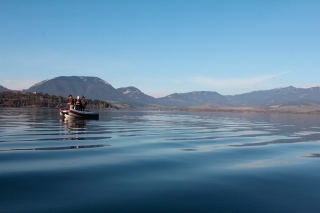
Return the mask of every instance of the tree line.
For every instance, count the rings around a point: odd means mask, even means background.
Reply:
[[[6,92],[0,92],[0,107],[38,107],[57,108],[61,108],[68,107],[67,102],[68,104],[68,98],[66,97],[59,96],[40,93],[20,92],[21,91],[14,92],[8,91],[4,91]],[[116,108],[110,103],[106,101],[99,100],[95,100],[87,99],[87,104],[86,108],[101,108],[99,109],[108,108]]]

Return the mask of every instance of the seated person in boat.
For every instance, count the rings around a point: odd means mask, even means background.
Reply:
[[[87,104],[87,103],[84,96],[82,96],[81,103],[82,107],[81,111],[84,111]]]
[[[77,96],[77,98],[75,102],[75,109],[77,110],[81,110],[82,108],[82,106],[81,101],[79,96]]]
[[[70,94],[68,98],[68,104],[70,109],[74,109],[74,100],[71,94]]]

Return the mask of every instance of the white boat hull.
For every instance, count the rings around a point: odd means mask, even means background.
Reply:
[[[73,109],[61,109],[60,111],[60,115],[67,119],[73,118],[90,119],[97,119],[99,118],[99,114],[95,112],[89,111],[90,110],[81,111]]]

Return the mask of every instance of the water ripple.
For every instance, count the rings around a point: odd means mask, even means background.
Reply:
[[[49,147],[33,148],[25,148],[9,149],[4,149],[0,150],[1,151],[22,151],[39,150],[46,150],[44,151],[58,150],[75,149],[92,148],[97,148],[109,146],[111,145],[106,145],[100,144],[98,145],[76,145],[72,146],[58,147]]]
[[[170,112],[142,111],[101,110],[99,120],[83,120],[69,121],[61,120],[56,109],[0,109],[0,180],[1,184],[0,205],[0,212],[291,212],[317,212],[319,206],[318,195],[320,188],[319,178],[320,140],[320,121],[316,116],[243,113]]]

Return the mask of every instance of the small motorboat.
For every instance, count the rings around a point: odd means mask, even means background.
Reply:
[[[95,112],[93,112],[89,110],[80,111],[80,110],[71,109],[63,108],[65,109],[60,109],[60,115],[67,119],[69,118],[73,118],[90,119],[99,119],[99,114]]]

